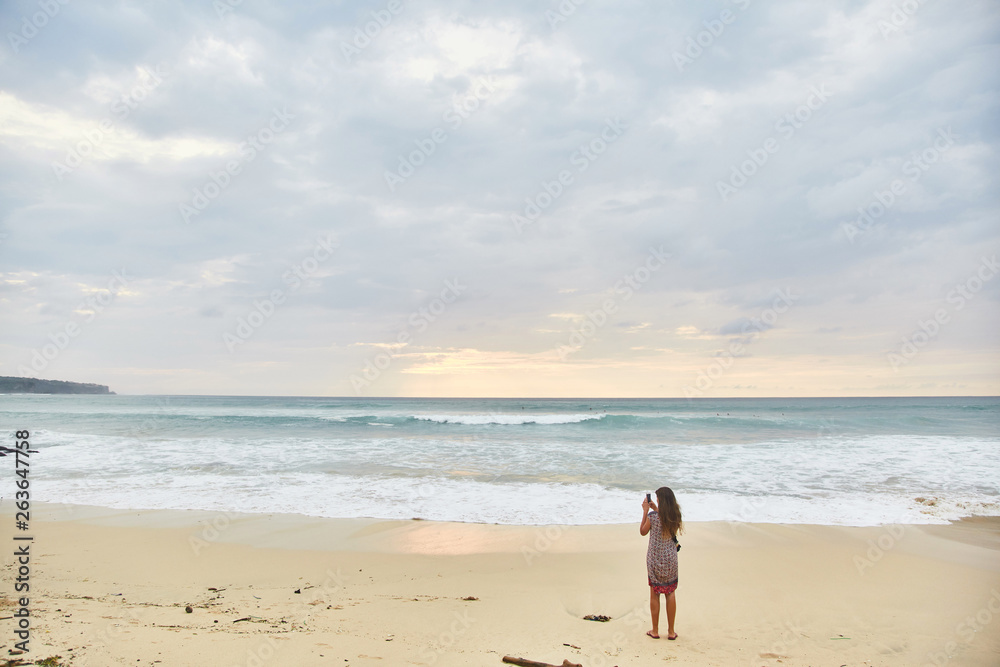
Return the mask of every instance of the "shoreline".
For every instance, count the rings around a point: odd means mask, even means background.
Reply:
[[[208,520],[219,515],[240,519],[249,519],[265,517],[279,517],[287,521],[301,523],[322,521],[371,523],[376,522],[408,523],[412,521],[465,526],[490,526],[531,529],[557,525],[569,528],[630,526],[633,522],[583,523],[508,523],[427,518],[419,516],[407,517],[373,517],[369,516],[335,517],[293,512],[281,512],[185,508],[123,508],[110,506],[33,500],[32,506],[43,511],[47,519],[70,518],[87,518],[91,520],[120,521],[122,525],[129,525],[129,516],[140,515],[144,521],[152,521],[158,525],[179,525]],[[791,521],[760,519],[709,519],[685,520],[685,524],[743,524],[785,526],[810,526],[836,528],[880,528],[891,525],[920,526],[947,526],[970,521],[1000,521],[1000,514],[972,514],[952,517],[933,517],[932,521],[913,522],[904,520],[880,523],[819,523],[811,521]],[[0,515],[6,511],[6,503],[0,503]]]
[[[323,517],[290,512],[242,512],[225,510],[112,508],[104,506],[32,501],[32,510],[36,519],[48,522],[69,521],[116,527],[190,528],[197,533],[206,528],[220,532],[218,540],[257,546],[279,546],[276,542],[267,538],[267,533],[274,524],[280,524],[282,537],[297,540],[292,548],[316,549],[324,544],[331,550],[349,549],[391,551],[391,545],[361,538],[387,530],[410,532],[414,530],[463,530],[480,538],[482,548],[493,548],[499,552],[510,551],[510,540],[524,531],[544,532],[553,528],[563,532],[614,530],[637,527],[640,522],[596,524],[511,524],[433,520],[424,518],[398,519],[367,517]],[[698,526],[722,527],[732,531],[736,527],[763,529],[854,531],[884,531],[894,526],[950,535],[951,539],[971,540],[970,544],[1000,547],[1000,516],[973,515],[936,523],[898,523],[858,526],[852,525],[745,521],[685,521],[685,527]],[[320,529],[330,531],[322,542],[309,541],[308,535]],[[13,504],[3,503],[0,515],[13,515]],[[995,532],[997,537],[995,541],[987,537]]]
[[[946,525],[925,524],[860,528],[785,524],[689,523],[681,539],[677,642],[648,640],[649,614],[644,562],[646,542],[634,524],[591,526],[515,526],[303,517],[299,515],[249,515],[167,510],[136,511],[36,503],[32,510],[32,660],[58,655],[69,665],[367,665],[500,665],[504,654],[559,664],[565,659],[591,667],[660,664],[785,666],[819,664],[853,665],[998,664],[1000,654],[1000,518],[975,518]],[[4,557],[3,612],[13,604],[13,548]],[[4,503],[0,539],[13,539],[12,506]],[[977,615],[991,617],[978,631],[964,625]],[[610,615],[608,624],[581,620],[587,613]],[[12,649],[13,627],[6,626],[1,649]]]

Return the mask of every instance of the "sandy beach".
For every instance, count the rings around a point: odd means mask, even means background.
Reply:
[[[644,563],[646,541],[633,525],[528,527],[408,521],[338,520],[286,515],[243,515],[190,511],[123,511],[80,506],[35,504],[29,532],[15,531],[11,506],[5,503],[1,537],[12,546],[15,534],[30,535],[30,655],[12,656],[14,619],[4,621],[2,656],[36,660],[56,656],[65,665],[499,665],[506,654],[560,665],[564,659],[590,667],[605,665],[1000,665],[1000,527],[999,519],[971,519],[948,525],[859,528],[714,522],[689,524],[681,540],[677,641],[651,640]],[[15,556],[5,549],[2,617],[15,611]],[[582,620],[588,613],[611,616],[610,623]]]

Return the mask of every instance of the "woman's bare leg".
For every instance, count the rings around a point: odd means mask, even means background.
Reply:
[[[660,603],[659,594],[656,593],[652,587],[650,587],[650,607],[652,624],[652,628],[651,632],[654,637],[658,637],[658,627],[660,607]]]
[[[668,625],[668,638],[672,638],[676,636],[674,629],[674,624],[676,613],[676,604],[675,593],[671,592],[666,597],[666,605]]]

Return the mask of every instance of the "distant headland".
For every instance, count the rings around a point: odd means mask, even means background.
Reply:
[[[114,394],[108,386],[90,383],[79,383],[75,382],[19,377],[0,376],[0,394],[24,393],[41,394]]]

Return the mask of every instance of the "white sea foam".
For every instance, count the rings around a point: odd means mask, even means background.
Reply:
[[[431,422],[470,425],[508,425],[539,424],[552,425],[576,423],[591,420],[599,420],[607,415],[601,414],[551,414],[531,415],[491,413],[487,414],[422,415],[413,415],[414,419]]]
[[[137,509],[195,509],[259,513],[282,512],[324,517],[366,517],[388,519],[421,518],[431,520],[528,525],[589,525],[633,522],[641,513],[642,492],[611,490],[591,484],[488,483],[457,479],[382,478],[302,473],[279,475],[263,483],[260,477],[208,474],[195,477],[179,477],[161,473],[151,473],[121,480],[113,486],[94,479],[81,478],[57,481],[35,481],[36,498],[54,502]],[[1000,503],[986,498],[953,498],[930,506],[898,494],[826,495],[819,497],[738,496],[700,492],[678,493],[686,521],[712,521],[866,526],[889,524],[919,524],[946,523],[964,516],[1000,514]]]
[[[47,430],[32,429],[33,498],[123,508],[209,509],[254,512],[296,512],[318,516],[408,518],[523,524],[632,522],[643,493],[665,483],[676,490],[688,520],[866,525],[890,523],[939,523],[965,515],[1000,515],[1000,439],[996,409],[971,412],[946,402],[935,408],[865,405],[860,416],[840,405],[819,413],[815,400],[796,413],[793,427],[775,427],[779,410],[737,402],[718,406],[720,411],[741,412],[739,423],[715,418],[716,407],[698,412],[697,403],[642,407],[630,401],[598,406],[610,416],[581,402],[524,401],[528,411],[514,403],[422,400],[408,403],[269,399],[258,407],[240,399],[177,398],[178,407],[161,410],[159,399],[5,397],[0,412],[9,423],[47,424]]]
[[[39,500],[125,508],[226,510],[248,512],[290,512],[333,517],[410,518],[516,524],[579,524],[632,522],[644,480],[658,486],[661,473],[650,473],[650,469],[668,470],[688,520],[859,525],[894,523],[940,523],[963,516],[1000,514],[1000,494],[982,480],[998,478],[995,443],[962,440],[874,438],[813,443],[766,443],[762,445],[701,445],[671,448],[665,454],[608,445],[589,459],[583,450],[531,442],[470,448],[465,441],[384,438],[371,442],[293,438],[279,441],[231,438],[145,440],[38,432],[34,491]],[[606,484],[615,469],[620,483],[637,491]]]

